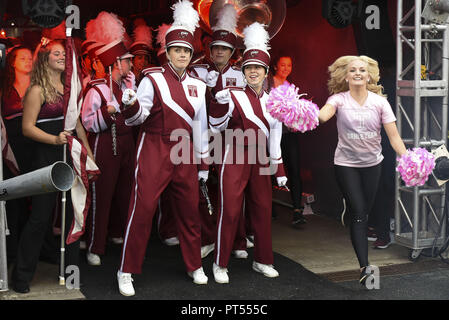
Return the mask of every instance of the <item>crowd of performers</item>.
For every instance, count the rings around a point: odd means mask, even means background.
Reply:
[[[91,204],[84,236],[66,248],[66,264],[78,264],[80,244],[90,265],[99,266],[109,240],[122,246],[117,280],[120,293],[126,296],[135,295],[132,274],[140,273],[154,221],[161,239],[166,245],[179,245],[187,273],[195,284],[207,284],[208,278],[202,267],[202,259],[214,251],[213,275],[216,283],[230,283],[227,267],[231,257],[248,258],[247,247],[254,247],[253,269],[267,277],[280,276],[274,266],[271,235],[272,179],[281,187],[288,185],[282,159],[285,127],[267,112],[268,89],[280,85],[278,76],[268,80],[270,61],[268,33],[261,24],[255,23],[244,29],[245,51],[236,59],[236,13],[233,5],[225,5],[211,34],[203,38],[207,46],[203,57],[194,52],[194,33],[200,19],[189,1],[183,0],[174,5],[174,23],[159,27],[157,63],[151,61],[152,43],[151,30],[144,22],[135,26],[133,43],[126,46],[124,25],[115,14],[102,12],[85,26],[86,36],[80,51],[84,76],[83,106],[75,132],[63,132],[63,78],[65,59],[63,41],[53,39],[42,41],[35,53],[23,46],[15,46],[8,53],[6,74],[13,75],[6,79],[2,94],[2,113],[9,140],[21,172],[25,173],[63,159],[62,146],[67,143],[67,135],[77,135],[102,173],[91,185]],[[381,90],[377,62],[367,57],[343,57],[332,65],[329,86],[332,95],[320,112],[319,119],[323,123],[338,113],[339,142],[335,159],[337,178],[352,213],[351,238],[360,263],[361,281],[365,280],[368,261],[366,237],[367,219],[378,183],[382,158],[380,147],[380,130],[383,125],[395,151],[400,155],[406,152],[395,125],[395,118]],[[27,293],[39,259],[56,260],[58,251],[54,236],[54,209],[59,200],[56,193],[31,197],[31,202],[9,200],[7,207],[10,228],[16,231],[8,239],[8,254],[14,266],[12,276],[13,290]],[[249,130],[261,133],[263,138],[254,141],[234,136],[235,140],[227,141],[225,132],[245,132]],[[209,151],[210,134],[222,141],[219,160],[209,163],[209,159],[218,157]],[[305,223],[299,194],[293,200],[295,207],[293,224]],[[173,146],[188,151],[187,162],[173,163]],[[206,182],[215,212],[211,215],[205,198],[200,193],[201,182]],[[369,141],[350,138],[366,129],[373,135]],[[289,153],[295,148],[294,137],[284,142]],[[269,163],[259,159],[261,149],[268,151]],[[291,59],[287,57],[278,67],[288,64],[291,72]],[[67,227],[71,224],[72,215],[68,204]],[[294,181],[296,195],[302,187]],[[360,116],[367,127],[360,128]],[[289,176],[295,169],[288,165]],[[7,171],[6,179],[14,174]]]

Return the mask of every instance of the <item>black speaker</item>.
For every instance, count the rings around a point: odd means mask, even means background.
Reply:
[[[359,1],[357,18],[353,22],[353,29],[359,55],[366,55],[376,60],[383,65],[388,65],[395,64],[396,59],[395,48],[395,42],[389,20],[388,5],[388,0],[362,0],[364,1]]]
[[[29,17],[35,23],[44,28],[52,28],[58,26],[62,22],[66,15],[65,12],[66,7],[72,4],[72,0],[51,0],[53,1],[45,0],[22,0],[22,8],[24,15]]]
[[[338,28],[344,28],[349,26],[352,22],[357,11],[357,4],[350,0],[322,0],[322,15],[333,27]]]

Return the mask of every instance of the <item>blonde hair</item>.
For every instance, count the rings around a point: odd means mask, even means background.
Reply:
[[[64,48],[64,43],[59,40],[53,40],[44,47],[41,47],[37,55],[37,59],[34,63],[32,72],[31,73],[31,78],[30,85],[28,89],[29,90],[34,86],[38,86],[41,88],[42,96],[43,100],[49,103],[53,103],[57,102],[60,96],[56,88],[51,84],[49,70],[49,56],[51,52],[51,48],[56,44],[61,44]],[[65,79],[65,72],[61,72],[61,80],[63,84]]]
[[[344,80],[347,75],[348,69],[348,65],[355,60],[359,60],[365,62],[367,65],[367,69],[370,79],[367,85],[367,90],[368,90],[382,96],[386,96],[383,92],[383,87],[377,83],[380,79],[378,63],[377,61],[367,56],[361,55],[363,56],[343,56],[337,59],[333,64],[328,67],[328,71],[330,75],[330,79],[328,81],[328,89],[330,94],[334,94],[350,90],[349,89],[349,84]]]

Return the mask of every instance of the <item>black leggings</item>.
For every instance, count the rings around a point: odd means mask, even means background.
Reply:
[[[291,192],[290,192],[294,209],[300,209],[304,207],[301,205],[302,195],[302,184],[300,172],[300,160],[299,137],[299,133],[289,132],[282,134],[281,146],[283,162],[287,169],[288,181],[290,186]]]
[[[348,212],[351,218],[350,229],[351,241],[361,268],[369,265],[368,258],[368,246],[367,233],[368,213],[370,212],[374,202],[381,172],[381,164],[378,165],[371,167],[360,168],[335,165],[335,172],[337,181],[344,198],[345,198]]]

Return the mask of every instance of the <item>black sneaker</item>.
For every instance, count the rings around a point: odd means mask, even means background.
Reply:
[[[25,294],[30,292],[30,289],[28,284],[24,282],[14,282],[13,285],[13,290],[18,293]]]
[[[298,226],[304,224],[308,223],[307,222],[303,215],[303,210],[299,210],[301,211],[294,211],[293,214],[292,222],[292,226]]]
[[[367,279],[370,275],[371,274],[366,271],[367,267],[363,267],[361,273],[360,272],[359,283],[364,286],[365,286],[366,281]]]

